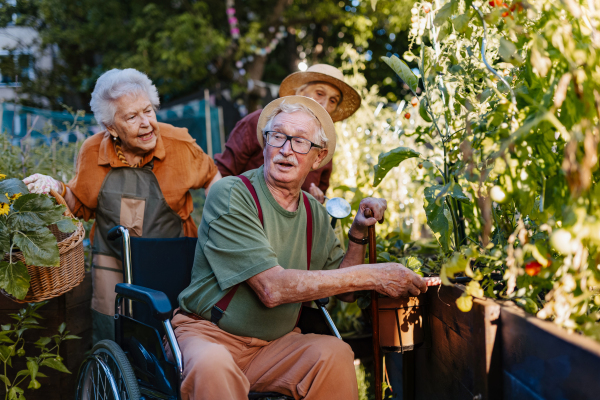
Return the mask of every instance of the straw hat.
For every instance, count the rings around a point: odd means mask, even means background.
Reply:
[[[307,83],[314,82],[324,82],[332,85],[340,90],[342,95],[341,100],[336,109],[331,115],[332,121],[337,122],[347,118],[353,114],[360,106],[361,102],[361,98],[358,92],[353,88],[344,82],[342,72],[332,66],[325,64],[317,64],[308,68],[306,71],[293,73],[285,78],[281,83],[279,93],[280,97],[295,95],[297,88]]]
[[[323,159],[318,168],[320,168],[327,164],[332,159],[336,146],[336,134],[334,125],[330,115],[321,105],[311,98],[303,96],[295,96],[281,97],[269,103],[262,111],[259,118],[257,128],[257,136],[259,144],[264,148],[263,135],[263,130],[274,111],[280,104],[284,102],[288,104],[303,104],[312,111],[319,121],[328,139],[327,146],[328,152],[327,156]]]

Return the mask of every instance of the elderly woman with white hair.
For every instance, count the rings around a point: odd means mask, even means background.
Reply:
[[[53,189],[62,195],[75,215],[86,220],[96,219],[90,237],[92,241],[93,257],[92,265],[93,291],[92,307],[93,311],[94,342],[113,337],[114,291],[115,284],[124,281],[119,246],[107,239],[108,230],[117,225],[122,225],[128,228],[132,236],[150,238],[197,237],[197,228],[191,217],[193,205],[190,189],[205,188],[207,192],[213,183],[221,177],[212,159],[204,153],[185,129],[157,122],[155,111],[160,104],[157,89],[146,75],[134,69],[114,69],[103,74],[97,81],[90,104],[97,121],[105,130],[90,137],[82,145],[77,164],[75,177],[67,184],[45,175],[35,174],[24,180],[31,192],[46,193]]]

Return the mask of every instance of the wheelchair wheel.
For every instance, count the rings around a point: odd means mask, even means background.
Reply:
[[[77,389],[76,400],[140,400],[140,394],[136,378],[130,364],[121,348],[114,342],[110,340],[102,340],[96,344],[92,350],[92,354],[86,359],[80,369]]]

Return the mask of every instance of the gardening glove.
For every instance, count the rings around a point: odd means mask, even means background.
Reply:
[[[309,189],[309,193],[317,200],[318,200],[322,205],[325,199],[324,193],[320,190],[320,188],[313,183],[311,183],[311,185]]]
[[[62,183],[49,176],[41,174],[36,173],[24,179],[23,181],[27,186],[30,193],[44,194],[48,194],[52,189],[58,193],[62,193]]]

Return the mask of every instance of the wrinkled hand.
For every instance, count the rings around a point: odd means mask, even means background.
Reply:
[[[426,281],[427,278],[423,278],[418,275],[409,269],[397,263],[383,263],[373,265],[376,285],[376,291],[389,297],[394,298],[413,296],[417,296],[422,293],[426,292],[428,286],[434,286],[428,283],[436,283],[432,280]]]
[[[27,186],[30,193],[44,194],[48,194],[51,189],[61,194],[62,188],[60,182],[49,176],[36,173],[24,179],[23,181]]]
[[[311,185],[309,189],[309,193],[322,204],[324,203],[325,198],[324,194],[320,189],[320,188],[313,183],[311,183]]]
[[[387,201],[384,199],[378,199],[368,197],[370,198],[365,198],[360,202],[359,209],[351,227],[352,234],[358,238],[367,236],[367,231],[368,227],[374,225],[378,221],[382,219],[387,208]],[[373,211],[374,216],[370,218],[364,217],[364,211],[368,208]],[[361,233],[358,235],[355,233]]]

